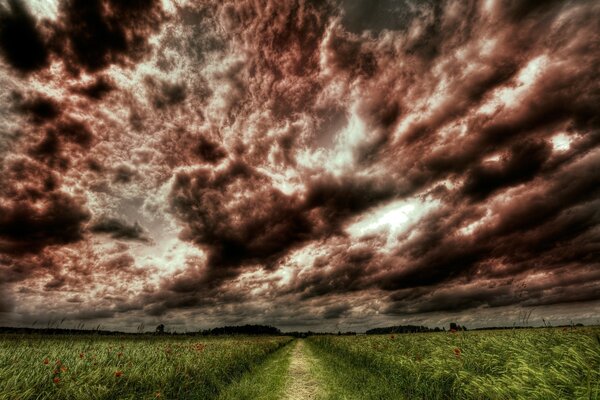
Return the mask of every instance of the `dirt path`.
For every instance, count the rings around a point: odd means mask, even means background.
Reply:
[[[317,399],[319,392],[319,384],[312,373],[313,366],[315,359],[311,355],[305,345],[303,340],[297,340],[296,346],[293,351],[291,357],[292,357],[288,373],[288,383],[284,394],[283,399],[288,400],[310,400]]]

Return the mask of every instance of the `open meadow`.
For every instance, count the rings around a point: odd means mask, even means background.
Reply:
[[[119,336],[4,335],[0,337],[0,399],[192,399],[489,399],[600,399],[600,329],[596,328],[540,329],[349,336],[320,335],[303,339],[281,336]]]

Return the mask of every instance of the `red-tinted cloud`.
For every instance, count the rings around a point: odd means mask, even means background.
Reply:
[[[0,250],[2,317],[14,324],[30,324],[42,310],[52,317],[93,320],[131,329],[130,320],[153,321],[159,316],[183,327],[198,309],[212,323],[262,322],[299,327],[334,326],[342,321],[360,328],[401,319],[441,323],[454,316],[507,324],[513,309],[535,306],[557,319],[567,318],[576,303],[598,310],[598,268],[600,100],[597,76],[600,8],[592,2],[488,1],[484,2],[322,1],[273,1],[177,2],[145,0],[131,2],[59,0],[55,10],[12,0],[0,10],[1,100],[5,105],[0,124]],[[588,321],[592,313],[579,312],[578,318]]]

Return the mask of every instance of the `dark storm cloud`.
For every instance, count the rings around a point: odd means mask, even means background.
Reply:
[[[372,182],[366,179],[322,177],[310,183],[303,199],[285,194],[270,185],[268,178],[242,162],[232,162],[226,169],[214,172],[203,168],[192,174],[179,174],[171,194],[171,205],[175,214],[187,225],[181,237],[209,249],[209,265],[216,280],[236,274],[233,270],[246,263],[263,263],[268,267],[291,250],[305,243],[330,235],[343,235],[342,226],[345,220],[381,202],[391,198],[394,194],[394,185],[390,182]],[[242,199],[237,195],[244,192]]]
[[[36,201],[19,200],[11,202],[7,205],[0,206],[0,252],[17,255],[38,252],[47,246],[56,245],[63,245],[76,242],[83,239],[83,225],[90,217],[88,211],[82,206],[81,202],[61,192],[54,191],[43,195]],[[42,204],[41,208],[34,208],[33,204]],[[43,203],[39,202],[43,199]]]
[[[527,307],[535,307],[574,302],[588,302],[597,300],[600,293],[596,283],[598,278],[597,267],[591,267],[585,266],[579,267],[571,265],[568,269],[562,269],[547,272],[534,281],[514,285],[511,279],[467,283],[463,282],[456,282],[451,285],[441,285],[415,290],[407,289],[394,292],[390,297],[391,303],[384,312],[394,315],[436,312],[456,312],[481,307],[500,307],[518,304]]]
[[[80,85],[73,88],[73,92],[97,101],[102,100],[105,96],[111,92],[116,89],[115,84],[108,79],[102,76],[100,76],[90,84],[84,85]]]
[[[137,0],[125,2],[110,0],[65,0],[60,3],[58,24],[55,41],[65,43],[67,47],[56,50],[63,56],[70,67],[76,72],[81,68],[89,72],[94,72],[104,69],[112,64],[127,65],[140,60],[150,50],[147,40],[164,19],[162,8],[160,2],[155,0]]]
[[[18,96],[17,103],[17,108],[25,115],[30,118],[33,123],[37,125],[54,120],[59,117],[62,111],[59,104],[53,99],[42,96],[37,96],[25,100]]]
[[[36,159],[44,163],[51,168],[63,171],[70,167],[74,158],[75,153],[86,152],[92,144],[94,136],[86,124],[72,119],[65,119],[57,122],[53,125],[48,126],[43,132],[37,143],[30,147],[29,154]]]
[[[105,217],[101,217],[91,224],[89,228],[91,232],[99,234],[108,234],[113,239],[138,241],[145,242],[150,242],[144,229],[136,222],[133,224],[128,224],[127,222],[117,218]]]
[[[502,31],[495,51],[487,59],[475,60],[474,73],[460,77],[464,65],[452,53],[460,46],[477,47],[477,39],[468,35],[471,28],[483,35],[492,33],[476,19],[479,5],[423,5],[394,9],[406,17],[394,27],[379,19],[381,26],[357,26],[355,31],[393,29],[405,34],[420,23],[422,38],[408,43],[399,51],[415,60],[411,85],[424,96],[434,88],[436,79],[427,68],[433,58],[439,58],[450,90],[437,109],[416,115],[416,122],[408,125],[399,142],[390,139],[400,120],[414,112],[398,92],[381,90],[381,85],[366,86],[358,111],[369,130],[370,140],[357,148],[358,160],[363,166],[405,176],[392,186],[377,177],[364,186],[353,177],[335,185],[333,180],[305,180],[304,196],[287,195],[271,187],[268,179],[246,163],[215,172],[205,170],[179,175],[171,193],[172,208],[185,226],[182,237],[209,251],[209,269],[203,273],[198,272],[173,286],[190,294],[212,280],[219,282],[237,277],[247,263],[275,267],[283,257],[307,244],[337,235],[344,238],[343,227],[354,215],[431,187],[430,195],[441,202],[439,209],[422,219],[409,239],[399,243],[392,255],[361,249],[362,257],[323,245],[326,255],[317,260],[311,272],[295,278],[287,290],[301,295],[303,299],[377,289],[392,292],[390,313],[413,313],[487,306],[494,307],[524,303],[511,281],[495,282],[493,289],[450,289],[465,282],[517,278],[578,261],[571,269],[574,276],[583,268],[580,240],[589,241],[597,222],[592,203],[596,197],[594,172],[586,175],[577,160],[596,146],[597,120],[591,110],[599,101],[588,88],[595,85],[589,70],[582,68],[563,73],[550,67],[526,92],[521,108],[484,116],[475,112],[500,87],[512,88],[519,72],[548,45],[537,39],[536,30],[556,35],[548,26],[561,12],[556,8],[529,10],[547,21],[502,21],[502,13],[495,14],[493,24]],[[264,30],[261,17],[243,5],[223,8],[232,32],[247,26],[247,32],[260,32],[271,43],[260,52],[259,66],[283,87],[319,88],[320,84],[313,73],[319,67],[311,61],[319,51],[310,41],[325,40],[324,31],[319,29],[298,54],[294,49],[296,25],[282,37],[277,24]],[[390,82],[406,79],[385,68],[393,51],[374,47],[373,42],[335,28],[326,41],[329,67],[347,80]],[[565,125],[585,131],[586,139],[573,144],[566,154],[555,154],[549,139],[551,130]],[[290,90],[281,99],[274,89],[267,93],[275,100],[274,117],[286,118],[296,99],[308,105],[311,89],[297,99]],[[560,29],[572,32],[573,45],[554,49],[562,59],[578,59],[586,65],[593,65],[593,58],[578,49],[577,29],[569,25]],[[448,124],[464,122],[470,134],[453,142],[439,141],[438,132]],[[291,154],[300,143],[295,136],[278,138],[275,143],[284,151],[286,164],[293,165]],[[283,68],[269,63],[279,58],[278,41],[291,47]],[[486,217],[487,208],[494,217],[468,234],[460,230]],[[393,5],[392,4],[356,5],[377,13]],[[582,35],[589,29],[591,18],[578,14]],[[457,183],[454,191],[435,184],[447,178]],[[308,11],[296,20],[309,24],[312,13]],[[350,24],[351,5],[346,5],[345,24]],[[319,24],[328,19],[327,11],[320,10]],[[595,291],[589,291],[580,300],[593,300]],[[594,163],[592,155],[586,159],[587,169]],[[469,17],[461,23],[456,16],[461,13]],[[504,206],[495,196],[507,195]],[[284,20],[295,14],[282,11]],[[304,60],[302,67],[294,68],[297,60]],[[492,154],[500,154],[497,159],[487,160]]]
[[[161,109],[180,104],[184,102],[187,96],[187,89],[184,83],[157,82],[150,77],[146,79],[146,83],[151,99],[153,106],[158,109]]]
[[[18,71],[24,73],[30,73],[43,68],[49,64],[50,55],[44,37],[40,30],[37,22],[27,9],[21,0],[8,0],[8,9],[4,6],[0,6],[0,51],[9,65]]]
[[[139,0],[124,2],[109,0],[62,0],[59,4],[58,20],[52,22],[44,21],[45,35],[40,30],[40,23],[34,19],[20,0],[10,0],[8,9],[3,7],[0,11],[0,49],[5,59],[12,67],[21,72],[28,73],[43,69],[49,65],[52,53],[56,54],[64,60],[72,72],[77,74],[81,69],[91,72],[96,72],[113,64],[130,65],[140,60],[149,50],[147,39],[158,28],[165,18],[160,2],[155,0]]]
[[[467,172],[466,179],[463,190],[466,195],[479,200],[483,199],[495,191],[503,187],[511,186],[531,180],[536,176],[551,153],[551,147],[545,142],[536,142],[529,142],[517,143],[512,146],[510,150],[510,154],[498,163],[482,163],[473,167]]]
[[[226,1],[163,6],[161,1],[60,0],[55,17],[43,16],[43,8],[11,0],[0,12],[0,52],[7,67],[1,78],[12,85],[0,94],[8,106],[0,115],[3,154],[0,163],[0,288],[19,302],[37,290],[51,297],[70,291],[81,293],[81,318],[120,317],[122,313],[165,318],[193,310],[232,321],[262,317],[288,325],[291,311],[306,325],[361,317],[364,324],[386,315],[394,317],[523,306],[544,306],[599,301],[598,252],[599,201],[600,92],[597,77],[600,8],[594,2],[462,1]],[[102,300],[84,298],[92,285],[100,290]],[[22,36],[31,52],[14,45],[15,32]],[[94,233],[120,242],[107,249],[107,240],[94,240]],[[125,240],[145,242],[146,253]],[[13,291],[17,282],[32,293]]]
[[[211,163],[215,163],[223,159],[226,155],[225,150],[217,144],[203,137],[201,137],[196,147],[195,152],[202,160]]]
[[[447,210],[442,214],[433,215],[436,221],[423,221],[431,229],[399,249],[399,253],[408,252],[412,260],[404,262],[402,270],[384,277],[380,286],[386,290],[408,289],[414,287],[435,287],[445,282],[449,285],[445,296],[454,297],[454,302],[436,301],[437,297],[419,299],[431,305],[422,305],[416,310],[422,312],[429,307],[436,310],[451,310],[454,306],[471,307],[477,302],[491,306],[520,303],[524,300],[511,293],[511,287],[505,283],[503,290],[507,296],[501,297],[492,290],[478,288],[477,295],[452,292],[457,280],[500,279],[517,278],[535,273],[554,274],[554,270],[568,269],[570,276],[577,276],[590,265],[597,265],[599,260],[595,251],[583,250],[596,236],[595,229],[600,221],[600,216],[597,210],[599,158],[597,153],[573,165],[527,193],[516,197],[496,210],[496,222],[483,225],[471,235],[461,237],[445,234],[456,230],[456,221],[451,216],[456,212]],[[593,290],[582,296],[586,300],[593,300],[598,291]],[[528,297],[534,298],[533,293],[528,293]]]
[[[345,315],[350,309],[351,311],[351,306],[348,304],[338,304],[336,305],[330,306],[326,308],[323,312],[323,318],[328,319],[336,319],[341,317]]]
[[[269,263],[279,256],[289,247],[309,238],[312,232],[312,225],[299,209],[298,200],[289,197],[268,185],[268,179],[244,163],[234,161],[224,170],[214,173],[209,170],[200,170],[192,175],[179,174],[171,194],[173,210],[181,219],[187,221],[187,229],[182,233],[183,238],[208,247],[210,251],[210,263],[216,274],[220,267],[227,274],[227,268],[238,266],[243,262],[262,261]],[[233,196],[240,190],[245,191],[244,198],[233,202]]]
[[[56,135],[60,136],[65,141],[74,144],[84,149],[88,149],[92,143],[93,135],[89,128],[84,123],[73,120],[67,120],[60,123],[53,129]]]

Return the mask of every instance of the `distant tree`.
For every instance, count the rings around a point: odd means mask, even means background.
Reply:
[[[379,328],[370,329],[365,332],[367,335],[372,334],[385,334],[406,333],[429,332],[435,331],[434,330],[424,326],[406,325],[399,326],[395,326]]]
[[[160,324],[156,327],[156,331],[154,331],[158,334],[164,334],[165,328],[164,324]]]
[[[453,331],[458,331],[459,329],[458,330],[458,326],[455,322],[451,322],[453,323],[450,323],[450,330]]]
[[[277,328],[271,326],[259,325],[246,325],[242,326],[227,326],[215,328],[210,329],[202,331],[202,335],[230,335],[234,334],[257,335],[280,335],[281,331]]]

